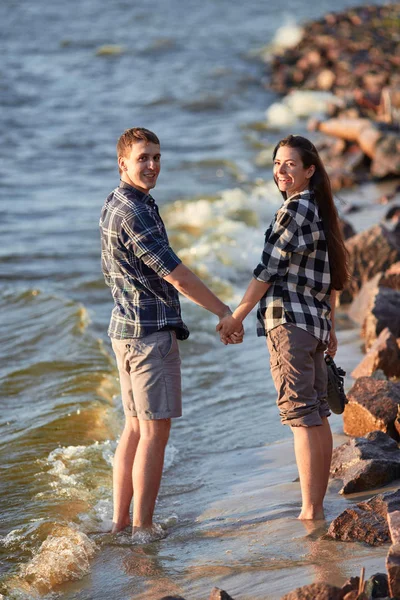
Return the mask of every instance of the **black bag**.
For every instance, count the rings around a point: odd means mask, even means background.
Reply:
[[[332,357],[326,354],[325,356],[325,360],[327,367],[328,377],[327,400],[329,406],[332,412],[336,414],[342,414],[344,410],[345,405],[348,401],[344,389],[344,377],[346,373],[344,370],[336,365]]]

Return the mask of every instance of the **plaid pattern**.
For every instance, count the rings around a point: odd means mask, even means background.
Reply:
[[[182,262],[170,247],[166,231],[154,199],[126,183],[121,181],[120,186],[109,195],[102,209],[100,220],[100,227],[102,254],[102,269],[106,283],[111,289],[115,305],[111,317],[108,334],[111,338],[121,339],[140,338],[163,329],[175,329],[178,339],[186,339],[190,333],[182,320],[178,293],[172,285],[163,279]]]
[[[307,190],[286,200],[277,212],[265,235],[265,244],[260,263],[254,271],[254,277],[258,280],[272,284],[260,302],[257,315],[258,319],[257,332],[258,336],[265,336],[270,330],[283,323],[292,323],[301,328],[306,330],[323,342],[328,342],[331,325],[330,316],[330,298],[331,284],[327,244],[322,222],[312,192]]]

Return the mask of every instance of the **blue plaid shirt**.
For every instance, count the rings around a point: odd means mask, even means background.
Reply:
[[[163,278],[174,270],[181,262],[170,246],[165,228],[154,199],[123,181],[108,197],[101,211],[100,224],[102,255],[102,269],[106,283],[111,289],[115,305],[111,317],[108,334],[111,338],[121,339],[140,338],[163,329],[175,329],[178,339],[186,339],[190,332],[182,321],[180,304],[177,290]]]
[[[309,332],[323,342],[328,343],[331,326],[331,308],[330,304],[331,282],[328,249],[322,221],[312,192],[306,190],[286,200],[277,212],[265,235],[265,243],[261,261],[252,274],[257,280],[272,284],[259,303],[257,334],[263,336],[280,324],[291,323]]]

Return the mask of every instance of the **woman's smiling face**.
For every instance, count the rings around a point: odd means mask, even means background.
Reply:
[[[314,164],[307,168],[304,167],[300,154],[296,148],[292,148],[288,146],[279,147],[274,160],[273,174],[275,182],[281,192],[285,192],[287,198],[308,188],[310,179],[315,171]]]

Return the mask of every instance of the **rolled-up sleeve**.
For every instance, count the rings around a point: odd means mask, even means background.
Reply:
[[[296,222],[288,212],[284,211],[278,211],[275,220],[266,232],[265,244],[262,254],[261,261],[253,271],[253,277],[262,282],[271,283],[285,276],[289,268],[291,256],[298,246],[298,232],[299,228]]]
[[[169,245],[167,238],[163,236],[160,232],[157,224],[150,212],[145,209],[143,210],[138,210],[135,214],[125,218],[122,225],[121,239],[126,248],[134,253],[136,257],[143,261],[145,265],[155,271],[161,277],[166,277],[182,262]]]

